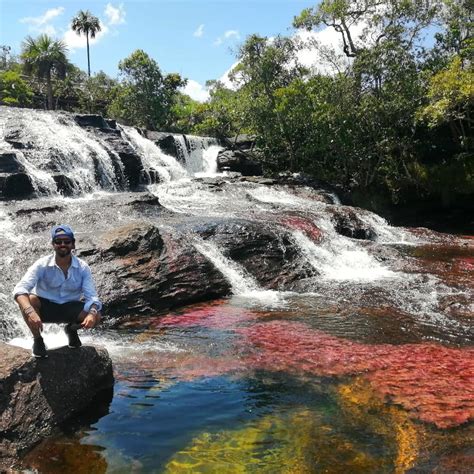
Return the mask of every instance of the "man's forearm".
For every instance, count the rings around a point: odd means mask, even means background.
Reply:
[[[31,307],[32,307],[29,297],[29,295],[25,294],[20,294],[15,296],[15,300],[19,306],[20,309],[23,314],[25,313],[25,310],[27,310]]]

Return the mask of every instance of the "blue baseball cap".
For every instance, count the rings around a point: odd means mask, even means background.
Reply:
[[[70,226],[64,225],[57,225],[52,228],[51,232],[52,240],[56,238],[63,237],[67,237],[73,240],[75,239],[74,234]]]

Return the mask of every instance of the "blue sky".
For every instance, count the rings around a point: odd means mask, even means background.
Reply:
[[[117,77],[119,61],[138,48],[145,50],[159,65],[164,72],[177,72],[190,80],[189,93],[197,98],[204,98],[203,86],[207,79],[220,79],[236,61],[233,52],[249,34],[256,33],[267,36],[273,36],[279,33],[287,35],[295,34],[291,26],[293,17],[303,9],[314,5],[314,1],[302,0],[168,0],[81,1],[67,0],[49,1],[0,0],[0,44],[10,45],[13,53],[21,52],[21,43],[27,35],[35,36],[45,32],[56,38],[65,40],[69,48],[69,59],[83,70],[87,69],[85,38],[68,31],[71,19],[80,9],[89,10],[100,19],[104,30],[91,45],[91,72],[104,71],[113,77]]]

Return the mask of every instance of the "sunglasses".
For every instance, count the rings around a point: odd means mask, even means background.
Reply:
[[[52,241],[55,245],[59,245],[63,244],[66,245],[70,245],[72,244],[72,240],[66,239],[56,239]]]

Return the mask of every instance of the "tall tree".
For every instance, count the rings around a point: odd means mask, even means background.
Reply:
[[[91,77],[90,66],[89,38],[95,38],[97,32],[101,31],[101,27],[99,19],[93,15],[87,10],[86,11],[80,10],[77,14],[72,20],[71,28],[79,35],[84,34],[86,35],[87,47],[88,72],[88,76]]]
[[[174,73],[163,75],[157,63],[144,50],[137,50],[120,62],[118,66],[123,79],[116,97],[109,110],[114,117],[126,121],[127,123],[153,130],[159,127],[167,126],[171,110],[174,104],[178,89],[186,84],[186,80],[179,75]]]
[[[24,62],[24,69],[27,74],[33,73],[36,74],[39,80],[46,80],[48,104],[48,109],[53,110],[52,75],[64,79],[68,62],[66,55],[67,49],[64,43],[58,40],[54,40],[46,34],[42,34],[37,38],[27,37],[22,45],[22,52],[21,56]]]

